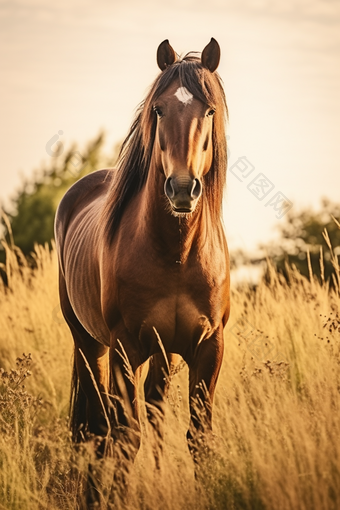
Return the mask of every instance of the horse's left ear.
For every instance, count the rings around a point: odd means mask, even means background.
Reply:
[[[211,40],[207,46],[204,49],[201,56],[201,61],[202,65],[213,73],[217,68],[219,64],[220,58],[220,47],[217,41],[212,37]]]
[[[173,64],[177,59],[176,53],[170,44],[168,39],[165,39],[159,46],[157,50],[157,63],[159,67],[162,71],[167,67]]]

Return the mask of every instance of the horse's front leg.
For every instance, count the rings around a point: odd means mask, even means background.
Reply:
[[[149,362],[149,370],[144,385],[144,389],[147,417],[149,425],[148,433],[151,435],[151,442],[155,459],[156,465],[159,469],[164,433],[164,416],[165,396],[169,375],[168,364],[164,358],[163,353],[157,353],[150,357]]]
[[[223,334],[223,328],[222,324],[211,337],[202,341],[197,347],[192,359],[188,360],[189,370],[189,387],[190,409],[190,425],[187,434],[188,446],[195,462],[197,462],[197,455],[200,449],[208,439],[209,433],[212,433],[212,407],[214,394],[218,377],[222,362],[224,345]]]
[[[121,489],[126,483],[126,476],[132,465],[141,444],[138,399],[138,385],[140,377],[141,367],[140,358],[131,341],[128,335],[121,332],[118,339],[117,334],[111,335],[110,359],[110,397],[112,402],[111,423],[111,433],[114,443],[114,450],[117,462],[116,466],[115,481],[117,485],[117,489]]]
[[[166,360],[163,353],[157,353],[150,357],[149,364],[149,370],[144,385],[145,400],[149,429],[154,456],[157,469],[161,468],[161,462],[163,446],[164,432],[164,423],[165,403],[167,396],[169,386],[173,371],[181,358],[179,355],[171,353],[166,355]]]

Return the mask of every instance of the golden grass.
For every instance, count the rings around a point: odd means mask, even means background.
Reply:
[[[214,437],[209,451],[202,451],[200,468],[196,480],[192,461],[186,446],[185,433],[188,425],[187,368],[173,376],[167,406],[164,457],[161,471],[155,471],[145,423],[145,413],[142,414],[142,445],[129,481],[129,490],[115,508],[130,509],[318,509],[336,509],[340,507],[340,340],[340,300],[336,292],[313,279],[307,280],[291,268],[289,285],[269,265],[270,281],[261,283],[256,290],[246,288],[232,290],[232,312],[225,334],[225,356],[217,388],[214,409]],[[18,263],[13,250],[6,246],[9,290],[0,283],[0,425],[0,509],[76,509],[76,496],[89,454],[87,448],[73,449],[67,427],[68,402],[72,363],[72,339],[58,306],[56,253],[37,245],[35,255],[38,268],[33,274],[23,259]],[[113,462],[104,465],[106,474],[113,470]]]

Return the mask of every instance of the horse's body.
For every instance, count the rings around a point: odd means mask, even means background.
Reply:
[[[220,216],[226,165],[224,118],[226,112],[223,91],[215,71],[219,57],[218,45],[213,39],[202,54],[202,62],[193,56],[179,62],[167,40],[159,46],[158,63],[163,71],[143,105],[123,148],[122,161],[117,170],[108,169],[95,172],[78,181],[65,195],[58,209],[55,228],[60,268],[60,296],[63,313],[73,335],[75,344],[75,363],[73,387],[72,429],[75,441],[88,433],[104,437],[110,434],[115,439],[124,437],[127,446],[127,457],[133,457],[139,446],[137,387],[141,367],[150,357],[150,366],[145,385],[145,400],[150,404],[148,416],[155,429],[159,430],[153,409],[162,409],[168,360],[172,361],[177,353],[189,366],[191,409],[190,440],[202,426],[192,401],[198,394],[206,408],[208,426],[211,421],[211,403],[222,359],[223,349],[223,328],[229,316],[229,264],[227,247]],[[126,374],[126,357],[133,376]],[[195,83],[194,76],[201,76],[199,83]],[[191,67],[195,72],[189,76]]]

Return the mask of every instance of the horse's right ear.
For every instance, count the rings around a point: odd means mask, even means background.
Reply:
[[[157,63],[159,67],[162,71],[167,67],[173,64],[177,59],[176,53],[169,43],[169,39],[165,39],[159,46],[157,52]]]

